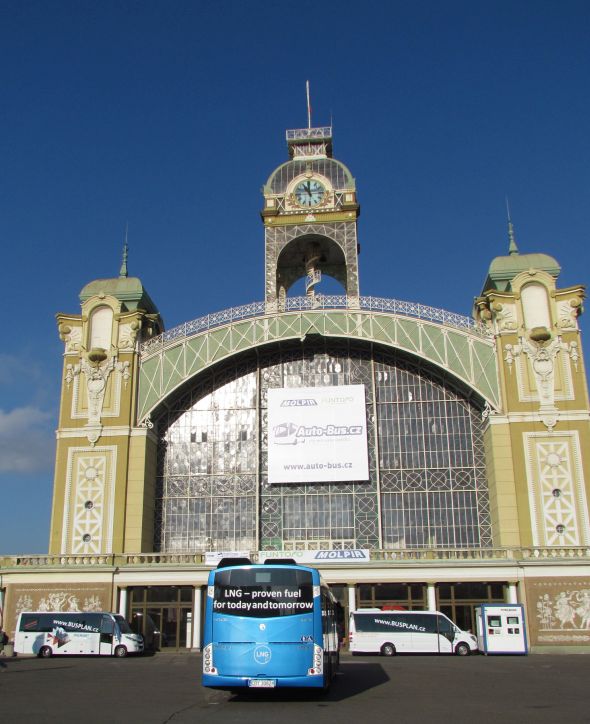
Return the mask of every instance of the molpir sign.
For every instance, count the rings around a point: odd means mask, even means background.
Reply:
[[[293,559],[300,564],[309,564],[313,563],[317,564],[328,563],[347,563],[351,562],[358,563],[366,562],[370,561],[370,551],[367,549],[345,549],[343,550],[315,550],[293,551],[258,551],[258,560],[261,562],[274,558],[281,559]]]
[[[268,474],[270,483],[301,483],[368,480],[367,428],[364,385],[284,389],[268,389]]]

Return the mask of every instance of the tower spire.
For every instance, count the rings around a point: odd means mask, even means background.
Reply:
[[[128,275],[127,265],[128,253],[128,223],[126,223],[125,235],[125,239],[123,248],[123,252],[122,263],[119,274],[119,278],[126,278]]]
[[[310,87],[309,80],[307,80],[306,83],[307,108],[308,125],[308,129],[311,129],[311,116],[310,93]]]
[[[514,227],[512,223],[508,199],[506,196],[506,203],[508,223],[509,247],[509,255],[518,255],[519,253],[515,238]]]

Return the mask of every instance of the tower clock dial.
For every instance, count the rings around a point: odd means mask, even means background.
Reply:
[[[297,204],[303,207],[313,207],[318,205],[323,201],[326,191],[324,187],[319,181],[311,179],[306,179],[298,184],[294,190],[294,196]]]

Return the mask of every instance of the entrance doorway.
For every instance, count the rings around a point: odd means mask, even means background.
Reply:
[[[187,650],[188,638],[188,625],[193,604],[193,586],[146,586],[131,588],[129,592],[130,620],[135,631],[143,635],[146,649],[154,651],[163,650],[178,651]]]
[[[475,608],[483,603],[503,603],[505,600],[503,583],[465,582],[467,583],[437,584],[437,593],[438,609],[456,623],[462,630],[476,632],[475,616]]]

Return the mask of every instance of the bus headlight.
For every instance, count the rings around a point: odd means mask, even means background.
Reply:
[[[217,671],[213,664],[212,650],[213,646],[210,644],[203,648],[203,674],[216,675]]]

